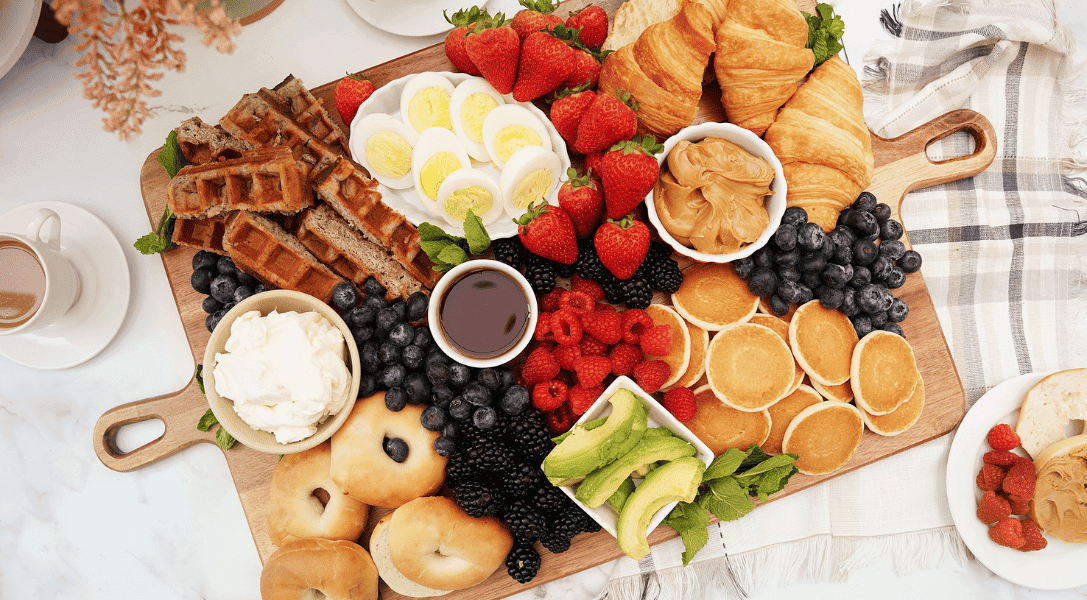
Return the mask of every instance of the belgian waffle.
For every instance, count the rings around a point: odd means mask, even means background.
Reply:
[[[346,156],[351,155],[347,138],[343,130],[334,120],[321,101],[314,96],[303,84],[301,80],[290,74],[286,79],[271,90],[288,109],[288,114],[313,135]]]
[[[385,204],[376,188],[378,183],[369,177],[363,168],[348,159],[341,159],[317,179],[315,187],[319,197],[327,203],[370,242],[380,247],[389,249],[411,275],[431,289],[441,274],[433,270],[433,264],[420,247],[418,230],[402,215]]]
[[[272,221],[258,214],[246,211],[238,211],[228,219],[223,244],[229,255],[240,268],[256,277],[270,287],[289,289],[309,294],[327,303],[331,300],[333,287],[344,280],[319,261],[296,239]]]
[[[323,263],[331,267],[333,271],[361,286],[371,274],[388,290],[386,299],[407,298],[411,293],[424,290],[421,283],[416,279],[393,257],[382,247],[364,238],[327,205],[321,204],[315,208],[304,211],[301,224],[297,229],[298,240]]]
[[[253,149],[252,144],[234,137],[218,125],[214,126],[205,123],[198,117],[193,117],[181,123],[175,130],[178,144],[187,161],[191,164],[200,165],[221,160],[229,160],[241,157],[243,153]]]
[[[227,254],[223,244],[223,238],[226,228],[227,214],[222,214],[215,217],[204,219],[176,219],[173,231],[172,239],[174,243],[189,246],[223,255]]]
[[[295,161],[288,148],[255,150],[236,159],[196,166],[192,165],[182,168],[171,181],[167,191],[168,206],[173,213],[182,218],[207,218],[232,210],[248,210],[258,212],[297,212],[313,204],[313,196],[306,183],[306,171],[304,166]]]

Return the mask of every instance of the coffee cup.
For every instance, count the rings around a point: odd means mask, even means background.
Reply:
[[[30,332],[54,323],[74,305],[81,291],[80,277],[75,268],[60,252],[61,220],[56,212],[43,208],[35,212],[27,227],[25,236],[0,232],[0,335],[12,335]]]

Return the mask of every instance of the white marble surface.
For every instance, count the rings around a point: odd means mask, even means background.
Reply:
[[[442,37],[400,38],[377,31],[355,15],[344,0],[289,0],[267,18],[246,28],[233,55],[221,55],[200,45],[195,31],[185,31],[189,67],[154,84],[165,93],[153,101],[155,117],[145,124],[144,133],[125,143],[101,129],[101,114],[84,99],[74,73],[73,38],[53,46],[34,39],[13,69],[0,80],[0,214],[31,201],[52,200],[80,205],[102,218],[125,247],[133,293],[120,334],[100,355],[79,367],[57,372],[36,371],[0,358],[0,461],[4,483],[0,488],[0,598],[160,598],[257,599],[260,564],[226,465],[218,449],[203,444],[134,472],[117,474],[99,463],[91,447],[91,431],[100,414],[117,405],[178,390],[189,380],[194,366],[159,258],[139,255],[130,244],[150,229],[139,191],[139,170],[146,157],[178,122],[196,113],[214,122],[244,93],[275,83],[291,72],[314,86],[440,41]],[[842,583],[798,583],[759,591],[752,598],[769,599],[792,597],[1068,598],[1087,597],[1087,587],[1065,592],[1038,592],[1013,586],[973,561],[961,570],[952,566],[898,576],[890,567],[858,570]],[[833,1],[850,26],[846,47],[855,65],[879,32],[878,13],[887,2]],[[610,571],[606,565],[522,594],[522,598],[592,598],[603,588]],[[1057,0],[1061,15],[1087,46],[1087,27],[1080,0]],[[120,441],[123,449],[132,449],[159,435],[162,426],[149,423],[126,429]],[[513,0],[492,0],[490,7],[512,14],[517,4]]]

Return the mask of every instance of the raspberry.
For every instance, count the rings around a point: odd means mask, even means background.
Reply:
[[[684,423],[690,421],[696,413],[697,407],[694,394],[689,388],[681,387],[672,389],[665,393],[662,404],[679,421]]]
[[[581,340],[583,334],[582,329],[582,325],[575,312],[567,308],[561,308],[550,316],[550,327],[557,343],[564,345],[571,345],[578,344]]]
[[[581,357],[581,350],[580,345],[560,345],[553,350],[553,355],[563,370],[570,371],[574,371],[574,362]]]
[[[602,286],[598,283],[592,280],[583,278],[580,275],[576,274],[570,278],[571,290],[585,293],[591,298],[594,303],[603,300],[605,296]]]
[[[624,342],[619,342],[610,349],[608,356],[612,363],[612,371],[617,376],[622,375],[629,376],[633,374],[634,367],[638,365],[642,360],[642,352],[638,346]]]
[[[552,313],[548,312],[541,312],[538,316],[533,336],[536,341],[554,341],[554,336],[551,331],[551,320],[550,320]]]
[[[590,386],[586,386],[579,383],[569,389],[568,398],[568,405],[573,414],[579,416],[583,414],[588,408],[592,406],[604,391],[604,386],[600,385]]]
[[[549,344],[542,344],[531,352],[522,368],[521,376],[523,381],[528,385],[532,385],[554,379],[561,369],[551,352]]]
[[[632,344],[637,344],[645,331],[654,324],[650,316],[641,309],[627,309],[622,312],[622,341]]]
[[[1009,467],[1018,462],[1021,457],[1015,453],[1005,450],[994,450],[985,453],[983,456],[983,462],[987,464],[998,465],[1004,467]]]
[[[581,356],[603,356],[607,353],[608,349],[607,345],[589,336],[583,336],[581,342]]]
[[[559,300],[559,304],[561,308],[566,308],[578,314],[584,313],[592,310],[596,301],[590,295],[583,291],[579,290],[570,290],[563,292]]]
[[[650,394],[657,392],[668,379],[671,374],[671,367],[665,362],[658,360],[653,360],[640,363],[633,370],[634,380],[643,391]]]
[[[1022,533],[1026,543],[1018,548],[1023,552],[1030,551],[1035,551],[1043,549],[1047,546],[1047,541],[1043,535],[1041,530],[1037,523],[1030,519],[1025,519],[1021,521]]]
[[[976,514],[981,521],[989,526],[1011,516],[1010,506],[1008,501],[991,490],[985,492],[981,499],[979,500]]]
[[[1009,517],[1000,521],[989,529],[989,537],[995,542],[1001,545],[1011,548],[1019,548],[1025,544],[1026,540],[1022,531],[1022,525],[1019,519],[1013,517]]]
[[[992,464],[986,463],[982,467],[978,474],[976,481],[978,488],[983,491],[996,491],[1001,489],[1001,485],[1006,474],[1006,470],[1000,466]]]
[[[594,306],[594,311],[617,312],[615,306],[603,302],[599,302]]]
[[[574,369],[577,375],[579,384],[586,387],[595,386],[601,384],[605,377],[611,373],[612,367],[610,360],[606,357],[602,356],[583,356],[574,361]]]
[[[1010,511],[1012,515],[1023,516],[1029,513],[1031,502],[1009,497],[1008,499],[1010,506]]]
[[[546,422],[548,429],[552,435],[558,435],[569,430],[573,424],[575,420],[568,404],[564,404],[556,409],[546,413]]]
[[[538,302],[540,312],[554,312],[560,308],[559,298],[566,290],[557,286],[555,289],[540,297]]]
[[[567,400],[568,392],[566,384],[558,380],[550,380],[550,381],[538,383],[533,387],[532,398],[533,406],[542,411],[549,411],[554,410],[559,407]]]
[[[612,345],[620,341],[622,334],[621,328],[622,318],[617,312],[593,311],[581,314],[581,322],[583,331],[604,344]]]
[[[656,356],[664,356],[668,355],[671,349],[672,337],[672,328],[668,325],[658,325],[649,328],[641,337],[640,342],[641,349],[648,354]]]
[[[1004,492],[1008,494],[1010,499],[1013,499],[1017,502],[1027,502],[1033,498],[1036,478],[1035,470],[1032,462],[1028,461],[1021,461],[1012,466],[1008,471],[1002,482],[1001,486]]]
[[[998,451],[1002,450],[1009,451],[1018,447],[1021,443],[1020,437],[1016,433],[1008,424],[1001,423],[992,428],[987,435],[987,440],[989,444],[993,449]]]

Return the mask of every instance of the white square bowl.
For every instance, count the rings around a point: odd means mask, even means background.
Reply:
[[[675,435],[691,443],[697,450],[696,457],[701,460],[708,466],[714,458],[712,450],[701,441],[666,409],[627,376],[617,377],[574,425],[580,424],[610,414],[612,405],[606,400],[617,390],[623,388],[633,392],[648,409],[648,427],[665,427]],[[570,486],[560,486],[563,492],[613,536],[617,536],[616,532],[618,513],[607,503],[595,508],[586,506],[575,497],[576,485]],[[658,510],[650,521],[646,532],[647,536],[662,522],[679,502],[671,502]]]

